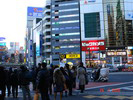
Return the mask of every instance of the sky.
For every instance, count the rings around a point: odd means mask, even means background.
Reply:
[[[5,37],[6,39],[7,46],[9,47],[11,41],[12,42],[20,42],[20,46],[24,46],[24,39],[26,32],[26,28],[27,12],[27,8],[28,6],[33,7],[44,7],[46,1],[44,0],[1,0],[0,3],[0,37]]]

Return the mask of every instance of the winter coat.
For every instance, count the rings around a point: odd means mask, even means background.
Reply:
[[[30,81],[29,80],[30,75],[29,77],[29,71],[21,71],[19,74],[19,81],[20,85],[25,86],[25,85],[29,85]]]
[[[56,68],[54,71],[53,76],[53,80],[54,84],[63,85],[64,85],[65,81],[65,78],[63,74],[59,68]]]
[[[46,68],[41,69],[39,72],[38,71],[36,83],[37,87],[39,90],[43,90],[49,87],[50,81],[50,73],[48,69]]]
[[[86,73],[84,68],[83,67],[79,67],[78,69],[78,73],[79,85],[85,85],[86,84],[85,75]]]
[[[0,69],[0,90],[5,88],[6,82],[6,74],[4,70],[2,69]]]

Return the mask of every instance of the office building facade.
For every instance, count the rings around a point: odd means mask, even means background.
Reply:
[[[51,0],[51,7],[52,5],[51,12],[51,29],[52,41],[51,39],[52,47],[52,63],[55,65],[59,65],[62,60],[64,60],[64,64],[66,62],[70,62],[75,63],[79,61],[80,61],[80,28],[79,11],[79,1],[77,0]]]
[[[43,45],[44,48],[42,52],[43,52],[43,61],[47,63],[48,64],[52,63],[52,59],[50,58],[52,58],[51,51],[51,47],[52,49],[51,44],[51,1],[47,0],[46,3],[45,7],[44,8],[43,14],[44,16],[42,22],[43,20],[43,42],[44,40]]]

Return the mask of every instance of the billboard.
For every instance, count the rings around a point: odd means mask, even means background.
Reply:
[[[133,1],[131,0],[126,0],[124,1],[125,3],[124,2],[125,10],[125,19],[128,20],[133,20]]]
[[[35,17],[42,18],[43,14],[42,11],[43,13],[43,9],[39,7],[28,7],[27,10],[27,16]]]
[[[0,46],[6,46],[6,42],[0,42]]]
[[[36,35],[36,56],[40,56],[40,32],[37,32]]]
[[[10,42],[10,47],[14,47],[14,42]]]
[[[105,50],[105,41],[103,40],[90,40],[88,41],[82,41],[82,51],[100,51]]]
[[[6,39],[5,37],[0,37],[0,41],[2,41]]]

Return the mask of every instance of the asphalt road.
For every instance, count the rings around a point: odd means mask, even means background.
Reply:
[[[86,88],[85,92],[84,93],[80,93],[80,91],[76,90],[73,91],[74,96],[63,97],[63,100],[133,100],[133,72],[114,72],[109,74],[109,81],[106,83],[113,83],[113,82],[117,84],[114,84],[106,85],[91,87],[93,88]],[[13,99],[12,97],[8,98],[5,99],[8,100],[22,100],[22,92],[19,93],[19,98],[17,99]],[[59,98],[59,94],[58,93],[57,100],[61,100]],[[54,100],[52,96],[54,95],[50,96],[51,100]],[[35,95],[33,94],[35,93],[31,92],[32,97]],[[100,82],[95,82],[98,83]],[[113,88],[113,92],[112,90]]]

